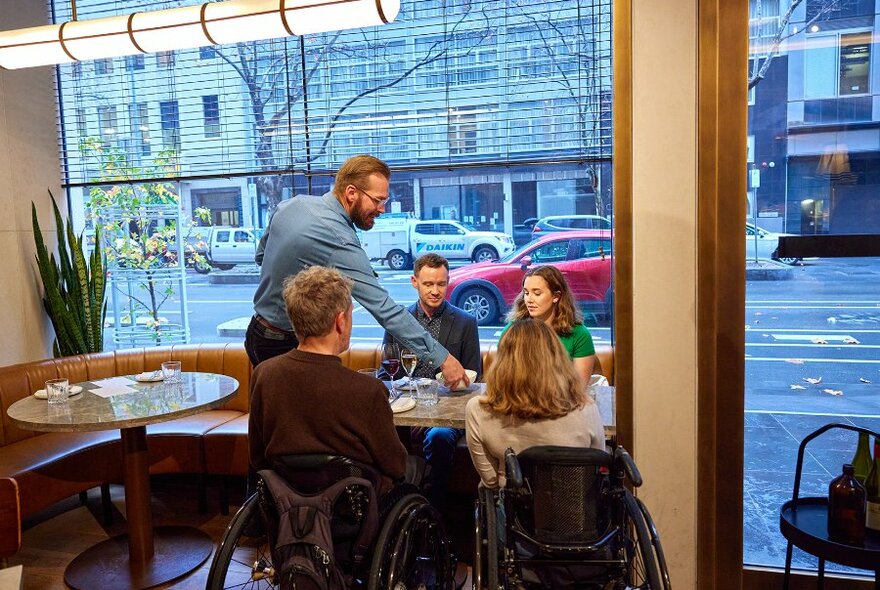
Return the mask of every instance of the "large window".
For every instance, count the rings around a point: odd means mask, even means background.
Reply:
[[[185,223],[262,228],[279,202],[301,193],[320,194],[328,189],[337,166],[353,155],[367,152],[385,160],[394,168],[388,212],[415,218],[456,220],[476,230],[493,231],[524,243],[536,218],[553,214],[611,215],[611,0],[554,0],[538,3],[515,0],[426,0],[402,4],[400,16],[390,26],[163,53],[94,63],[102,76],[77,76],[76,66],[60,66],[60,102],[64,123],[65,182],[71,190],[73,213],[88,227],[94,190],[119,177],[143,181],[143,193],[156,200],[179,200]],[[205,318],[192,318],[192,340],[210,341],[231,333],[220,325],[248,314],[252,287],[238,287],[235,306],[207,305]],[[78,19],[90,19],[154,8],[144,0],[78,0]],[[79,109],[100,119],[100,143],[92,141],[93,127],[77,125]],[[70,18],[68,2],[52,1],[58,21]],[[220,262],[212,272],[235,272],[243,265]],[[189,296],[190,306],[223,298]],[[111,115],[114,109],[129,123],[120,128]],[[196,5],[199,0],[180,0],[176,5]],[[192,282],[207,280],[190,272]],[[589,315],[594,326],[601,314]]]
[[[850,258],[828,249],[825,255],[803,259],[779,248],[789,235],[880,234],[880,156],[878,96],[871,79],[872,48],[877,42],[873,1],[751,0],[750,102],[748,128],[748,222],[746,228],[746,261],[744,540],[745,565],[782,568],[786,557],[786,542],[779,531],[779,507],[791,497],[799,441],[827,422],[855,424],[876,430],[880,427],[880,406],[876,405],[880,364],[876,352],[880,278],[880,258]],[[836,435],[819,437],[807,449],[799,495],[827,497],[829,482],[854,455],[857,435],[838,431]],[[795,549],[792,562],[795,569],[816,570],[817,559]],[[834,573],[868,574],[828,562],[825,569]]]

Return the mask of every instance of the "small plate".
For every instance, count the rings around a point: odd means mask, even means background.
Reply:
[[[135,376],[135,381],[143,383],[147,383],[163,381],[164,377],[160,369],[159,371],[154,371],[144,372],[139,374]]]
[[[81,386],[74,385],[69,387],[69,398],[80,394],[83,390]],[[35,392],[34,392],[33,396],[38,399],[47,399],[47,395],[45,389],[41,389]]]
[[[437,381],[447,387],[451,391],[459,392],[462,391],[469,391],[476,380],[476,371],[466,369],[465,371],[472,385],[467,386],[463,386],[463,381],[459,381],[456,385],[458,387],[454,388],[450,387],[445,383],[442,372],[437,373],[436,376]]]
[[[391,404],[391,408],[393,413],[400,413],[408,411],[412,409],[416,406],[416,402],[413,398],[407,397],[400,397]]]

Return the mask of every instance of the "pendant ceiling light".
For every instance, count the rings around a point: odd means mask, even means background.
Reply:
[[[391,23],[399,12],[400,0],[229,0],[185,7],[83,21],[76,20],[75,4],[72,0],[73,20],[57,25],[50,25],[0,32],[0,68],[13,69],[223,44],[372,26]]]

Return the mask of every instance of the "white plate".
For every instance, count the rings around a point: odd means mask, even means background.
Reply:
[[[78,395],[83,392],[81,386],[74,385],[69,387],[69,395],[70,397]],[[41,389],[35,392],[34,392],[33,396],[38,399],[47,399],[47,395],[45,389]]]
[[[135,376],[135,380],[139,382],[146,383],[163,381],[164,377],[161,371],[150,371],[141,373]]]
[[[393,413],[400,413],[408,411],[412,409],[416,406],[416,400],[410,397],[400,397],[391,404],[391,408]]]

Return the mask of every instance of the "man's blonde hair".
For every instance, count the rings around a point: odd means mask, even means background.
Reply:
[[[331,331],[336,317],[339,313],[347,311],[351,305],[352,280],[334,269],[320,266],[313,266],[286,278],[283,285],[283,295],[287,313],[297,337],[301,341],[306,338],[326,335]]]
[[[357,187],[362,188],[370,175],[377,174],[390,180],[391,172],[387,164],[377,158],[365,154],[352,157],[345,161],[336,174],[333,191],[335,196],[341,200],[345,190],[348,185],[353,185]]]

